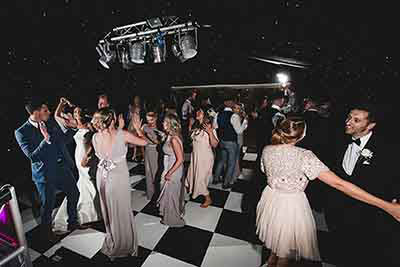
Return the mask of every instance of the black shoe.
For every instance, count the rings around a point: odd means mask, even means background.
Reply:
[[[232,185],[230,184],[225,185],[227,184],[223,184],[222,187],[223,189],[227,189],[232,188]]]
[[[68,231],[73,232],[75,230],[82,230],[87,229],[91,226],[88,225],[74,224],[72,225],[68,225]]]

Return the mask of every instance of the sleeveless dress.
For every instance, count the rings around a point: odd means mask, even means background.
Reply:
[[[106,230],[106,236],[101,251],[112,259],[117,257],[136,256],[138,251],[138,243],[133,213],[131,205],[131,198],[129,178],[129,173],[126,159],[127,147],[123,137],[123,130],[118,130],[111,148],[111,152],[107,155],[102,154],[99,150],[99,141],[98,134],[93,135],[93,144],[96,154],[100,161],[98,166],[97,175],[97,185],[100,196],[100,201],[102,213]]]
[[[214,154],[212,148],[210,144],[209,135],[203,130],[200,130],[193,132],[191,136],[193,141],[193,149],[191,155],[191,159],[185,184],[188,190],[188,192],[192,194],[192,198],[194,199],[201,195],[205,196],[209,194],[208,187],[209,179],[212,175],[212,171],[214,163]],[[215,130],[214,135],[216,136]]]
[[[75,144],[76,142],[75,157],[75,163],[79,174],[79,178],[77,182],[77,186],[80,194],[77,206],[78,221],[81,224],[97,221],[99,220],[98,211],[95,207],[94,200],[96,196],[96,189],[89,175],[89,167],[81,167],[81,162],[86,153],[85,146],[85,142],[84,135],[90,131],[87,129],[79,129],[74,136]],[[53,222],[53,230],[58,231],[67,231],[68,224],[67,222],[68,218],[67,209],[67,200],[65,197],[58,211]]]
[[[157,144],[153,143],[148,143],[145,147],[145,153],[144,160],[146,180],[146,195],[148,200],[152,199],[155,192],[155,185],[156,177],[158,170],[158,157]],[[146,136],[150,137],[151,140],[156,140],[158,139],[155,128],[152,128],[145,124],[143,127],[143,130]]]
[[[261,169],[267,175],[268,185],[264,190],[257,206],[257,215],[256,220],[257,230],[260,240],[264,242],[267,248],[268,248],[279,257],[293,259],[297,260],[304,259],[315,261],[321,261],[318,246],[316,231],[316,226],[310,206],[304,191],[309,181],[315,179],[323,171],[329,170],[311,151],[291,145],[271,145],[264,148],[261,160]]]
[[[171,181],[166,181],[164,177],[168,170],[172,167],[176,160],[175,154],[172,147],[171,140],[171,136],[168,136],[165,142],[162,147],[162,150],[164,154],[164,159],[163,163],[164,167],[160,183],[161,192],[157,202],[159,209],[160,213],[163,217],[162,219],[162,223],[171,227],[182,227],[186,224],[183,218],[184,210],[184,186],[182,185],[183,173],[183,164],[175,171],[171,177]],[[177,138],[179,141],[183,152],[183,146],[181,141]]]

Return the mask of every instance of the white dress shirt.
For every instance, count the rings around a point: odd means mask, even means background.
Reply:
[[[278,121],[281,120],[285,119],[287,117],[282,113],[281,112],[282,108],[278,106],[273,104],[271,107],[272,108],[273,108],[279,111],[279,112],[276,113],[272,118],[272,122],[274,126],[275,128],[276,126]]]
[[[230,121],[235,131],[238,135],[243,133],[247,128],[248,127],[248,123],[247,119],[244,119],[242,123],[240,117],[238,114],[234,113],[233,114],[231,117]],[[218,113],[214,118],[214,122],[213,122],[215,130],[216,129],[218,128],[218,123],[217,121],[218,117]],[[223,110],[226,111],[231,111],[232,113],[232,109],[228,107],[227,107]]]
[[[360,138],[360,146],[353,142],[349,144],[344,156],[342,163],[342,166],[345,171],[348,175],[352,175],[353,172],[356,164],[361,152],[364,148],[368,141],[372,135],[372,130],[371,132],[364,136]],[[355,140],[354,137],[353,140]]]
[[[183,105],[182,106],[182,118],[183,120],[187,120],[188,119],[188,115],[192,113],[194,109],[193,107],[190,99],[186,99]]]

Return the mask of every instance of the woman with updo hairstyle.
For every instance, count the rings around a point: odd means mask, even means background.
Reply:
[[[400,221],[400,204],[387,202],[372,195],[355,185],[344,180],[328,169],[315,155],[312,151],[295,146],[306,134],[306,123],[301,117],[288,117],[277,125],[272,134],[271,145],[266,146],[263,150],[261,160],[261,170],[265,173],[268,184],[264,190],[257,206],[256,224],[258,237],[272,251],[265,266],[290,266],[295,265],[297,261],[302,260],[315,262],[321,261],[317,240],[316,226],[310,206],[304,191],[309,182],[317,178],[353,198],[382,209]]]
[[[126,157],[127,149],[127,144],[134,144],[139,146],[143,146],[147,144],[147,140],[143,137],[143,133],[141,129],[141,121],[138,116],[134,116],[132,120],[138,136],[134,135],[129,132],[115,127],[117,117],[114,111],[108,108],[101,108],[93,116],[92,123],[97,132],[93,136],[92,140],[94,151],[99,160],[98,168],[96,176],[97,187],[100,194],[100,200],[102,215],[106,230],[106,236],[101,251],[112,260],[117,257],[136,256],[138,251],[138,243],[134,220],[134,216],[132,212],[129,173]],[[123,123],[123,118],[119,115],[119,124]]]
[[[166,138],[162,148],[164,154],[163,165],[163,170],[160,183],[161,192],[157,202],[162,219],[161,223],[173,227],[182,227],[186,224],[183,218],[184,206],[184,188],[182,184],[183,176],[183,168],[184,156],[181,132],[181,124],[178,117],[174,114],[166,114],[163,123],[163,127],[166,134]]]

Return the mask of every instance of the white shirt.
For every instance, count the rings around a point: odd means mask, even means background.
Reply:
[[[279,112],[276,113],[272,118],[272,122],[274,126],[275,128],[276,126],[278,121],[281,120],[285,119],[287,117],[282,113],[281,112],[281,107],[278,106],[273,104],[271,107],[272,108],[273,108],[279,111]]]
[[[360,138],[361,144],[360,142],[360,146],[359,146],[354,142],[348,145],[348,147],[346,151],[342,162],[342,166],[345,171],[348,175],[352,175],[353,172],[356,164],[361,152],[364,148],[368,141],[372,135],[372,130],[371,132],[364,136]],[[354,137],[353,140],[355,140]]]
[[[188,100],[187,98],[182,106],[182,118],[183,120],[187,120],[188,119],[188,115],[192,113],[194,109],[191,103],[191,101],[188,97]]]
[[[243,133],[247,128],[248,127],[248,123],[247,119],[244,119],[242,123],[239,115],[235,113],[232,114],[230,121],[235,131],[238,135]],[[218,121],[217,123],[218,114],[214,117],[214,121],[213,124],[215,129],[219,128],[218,127]],[[226,111],[232,111],[232,109],[228,107],[227,107],[223,110]]]

